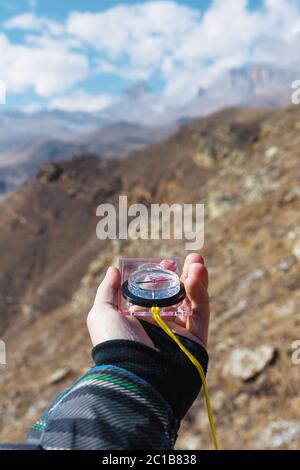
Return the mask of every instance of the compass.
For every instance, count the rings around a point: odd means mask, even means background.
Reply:
[[[152,263],[146,263],[139,266],[122,285],[122,294],[124,298],[133,304],[144,307],[149,307],[154,306],[163,307],[175,305],[182,301],[186,295],[183,283],[181,282],[177,273],[169,270],[158,264]]]

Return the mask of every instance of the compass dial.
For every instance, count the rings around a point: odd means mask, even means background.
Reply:
[[[181,287],[179,278],[177,274],[157,264],[148,263],[142,265],[135,271],[132,274],[128,280],[128,290],[135,296],[145,299],[157,300],[162,299],[167,299],[174,296],[179,293]]]

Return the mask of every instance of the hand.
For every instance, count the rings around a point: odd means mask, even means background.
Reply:
[[[154,347],[152,340],[146,333],[142,325],[138,319],[134,317],[126,317],[121,315],[118,311],[117,302],[118,292],[121,287],[121,276],[119,270],[113,267],[109,267],[104,279],[98,288],[94,304],[88,315],[87,323],[93,346],[109,340],[120,339],[126,339],[141,342],[151,347]],[[193,315],[189,317],[175,317],[171,319],[164,319],[175,333],[185,336],[207,347],[208,332],[210,312],[209,306],[208,283],[208,272],[205,266],[203,257],[196,253],[188,255],[185,260],[181,279],[185,286],[187,297],[186,302],[190,302],[193,310]],[[168,259],[163,262],[168,267]],[[153,318],[147,321],[154,322]],[[170,264],[169,269],[173,269]],[[147,320],[144,316],[143,320]]]

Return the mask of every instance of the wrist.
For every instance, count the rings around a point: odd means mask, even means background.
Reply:
[[[92,355],[96,365],[113,365],[133,373],[144,380],[157,390],[160,394],[169,404],[177,420],[181,420],[199,393],[201,386],[201,381],[198,373],[196,369],[179,349],[177,345],[164,334],[158,338],[157,335],[163,333],[154,325],[143,325],[157,348],[156,350],[146,345],[136,341],[124,340],[117,340],[107,341],[94,347],[92,351]],[[200,362],[206,373],[208,362],[208,356],[204,347],[187,338],[180,338],[185,345]],[[149,327],[153,330],[149,333]]]

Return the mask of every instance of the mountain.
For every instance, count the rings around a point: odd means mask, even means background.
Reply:
[[[0,383],[1,402],[0,441],[20,440],[29,426],[44,409],[55,394],[72,381],[90,365],[90,346],[86,330],[85,319],[98,284],[108,266],[119,256],[186,256],[183,241],[151,240],[99,241],[96,237],[96,208],[100,203],[107,202],[117,205],[119,194],[128,195],[129,203],[138,202],[148,206],[152,203],[206,203],[205,245],[202,251],[210,272],[211,313],[209,387],[222,449],[259,448],[298,449],[300,444],[299,409],[299,376],[297,367],[291,363],[292,342],[298,338],[300,302],[299,159],[300,140],[298,108],[294,106],[286,109],[264,110],[231,108],[188,123],[168,139],[124,157],[107,159],[83,156],[66,161],[45,163],[34,180],[17,190],[1,203],[0,234],[0,315],[1,336],[6,341],[8,366],[1,368]],[[211,443],[202,396],[195,404],[182,424],[177,449],[209,448]],[[243,367],[239,360],[247,350],[251,353],[251,376],[245,381],[235,372]],[[262,351],[273,352],[262,367]],[[51,381],[53,374],[61,379]]]
[[[146,82],[138,82],[134,85],[124,90],[117,102],[107,108],[101,112],[101,116],[111,122],[120,121],[126,121],[132,123],[137,123],[148,126],[155,126],[173,123],[175,119],[173,110],[167,109],[163,102],[161,95],[150,88]]]
[[[206,89],[200,89],[197,97],[192,100],[180,109],[179,114],[190,118],[208,114],[229,106],[270,108],[287,105],[291,102],[291,84],[299,75],[300,70],[295,67],[290,69],[282,68],[274,65],[258,64],[253,64],[246,67],[230,70],[214,82],[211,86]]]
[[[233,69],[216,78],[208,88],[199,88],[198,95],[183,105],[175,105],[166,104],[160,94],[151,89],[145,82],[139,82],[125,91],[117,102],[100,113],[103,118],[110,121],[123,120],[130,122],[136,122],[151,126],[185,120],[207,115],[229,106],[252,107],[274,107],[288,105],[291,100],[291,84],[299,75],[299,67],[282,68],[272,64],[255,64]]]
[[[179,127],[196,117],[208,115],[229,106],[270,108],[289,104],[291,97],[291,84],[298,76],[297,67],[287,69],[272,65],[260,64],[253,64],[246,67],[231,70],[216,79],[208,89],[201,88],[195,98],[183,105],[167,105],[161,94],[152,90],[146,82],[139,82],[124,91],[114,104],[97,113],[73,113],[61,111],[41,111],[30,114],[14,111],[7,111],[0,113],[0,197],[31,178],[40,166],[41,162],[48,160],[54,161],[82,153],[95,153],[103,156],[124,155],[158,141],[168,136]]]
[[[39,111],[32,113],[27,113],[15,110],[7,111],[0,111],[0,153],[13,149],[18,145],[23,144],[34,138],[63,138],[72,137],[79,133],[88,132],[100,127],[104,122],[100,117],[89,113],[74,113],[59,111]]]
[[[125,91],[117,102],[100,113],[103,118],[112,121],[125,119],[129,122],[137,122],[148,125],[164,124],[176,121],[180,122],[194,118],[207,115],[229,106],[254,107],[275,107],[289,104],[291,97],[291,84],[299,75],[299,67],[283,68],[270,64],[252,64],[247,66],[230,70],[215,79],[211,86],[199,89],[197,96],[183,105],[166,105],[160,94],[151,89],[145,82],[139,82]]]
[[[78,125],[72,122],[72,128],[61,130],[59,137],[55,137],[56,128],[49,129],[49,135],[45,137],[37,134],[29,138],[29,133],[25,133],[28,140],[24,140],[24,136],[16,134],[16,143],[19,137],[22,143],[16,144],[14,147],[0,153],[0,196],[5,195],[34,176],[44,161],[56,161],[62,159],[67,159],[79,154],[95,154],[107,157],[115,155],[126,155],[134,150],[141,149],[170,135],[176,129],[176,124],[157,128],[122,122],[103,126],[94,130],[92,125],[83,124],[89,131],[83,132],[79,118]],[[46,123],[34,131],[38,133]],[[30,130],[32,124],[26,123]],[[58,127],[60,125],[53,119]],[[12,145],[12,140],[10,140],[10,148]],[[45,120],[50,125],[49,119]],[[81,132],[77,133],[80,127]],[[7,135],[7,144],[9,139]]]
[[[42,161],[71,157],[77,152],[87,151],[86,145],[80,143],[74,144],[74,139],[78,139],[78,135],[90,132],[104,123],[99,117],[84,113],[72,113],[57,111],[40,111],[30,114],[16,110],[0,111],[0,198],[34,176]]]

